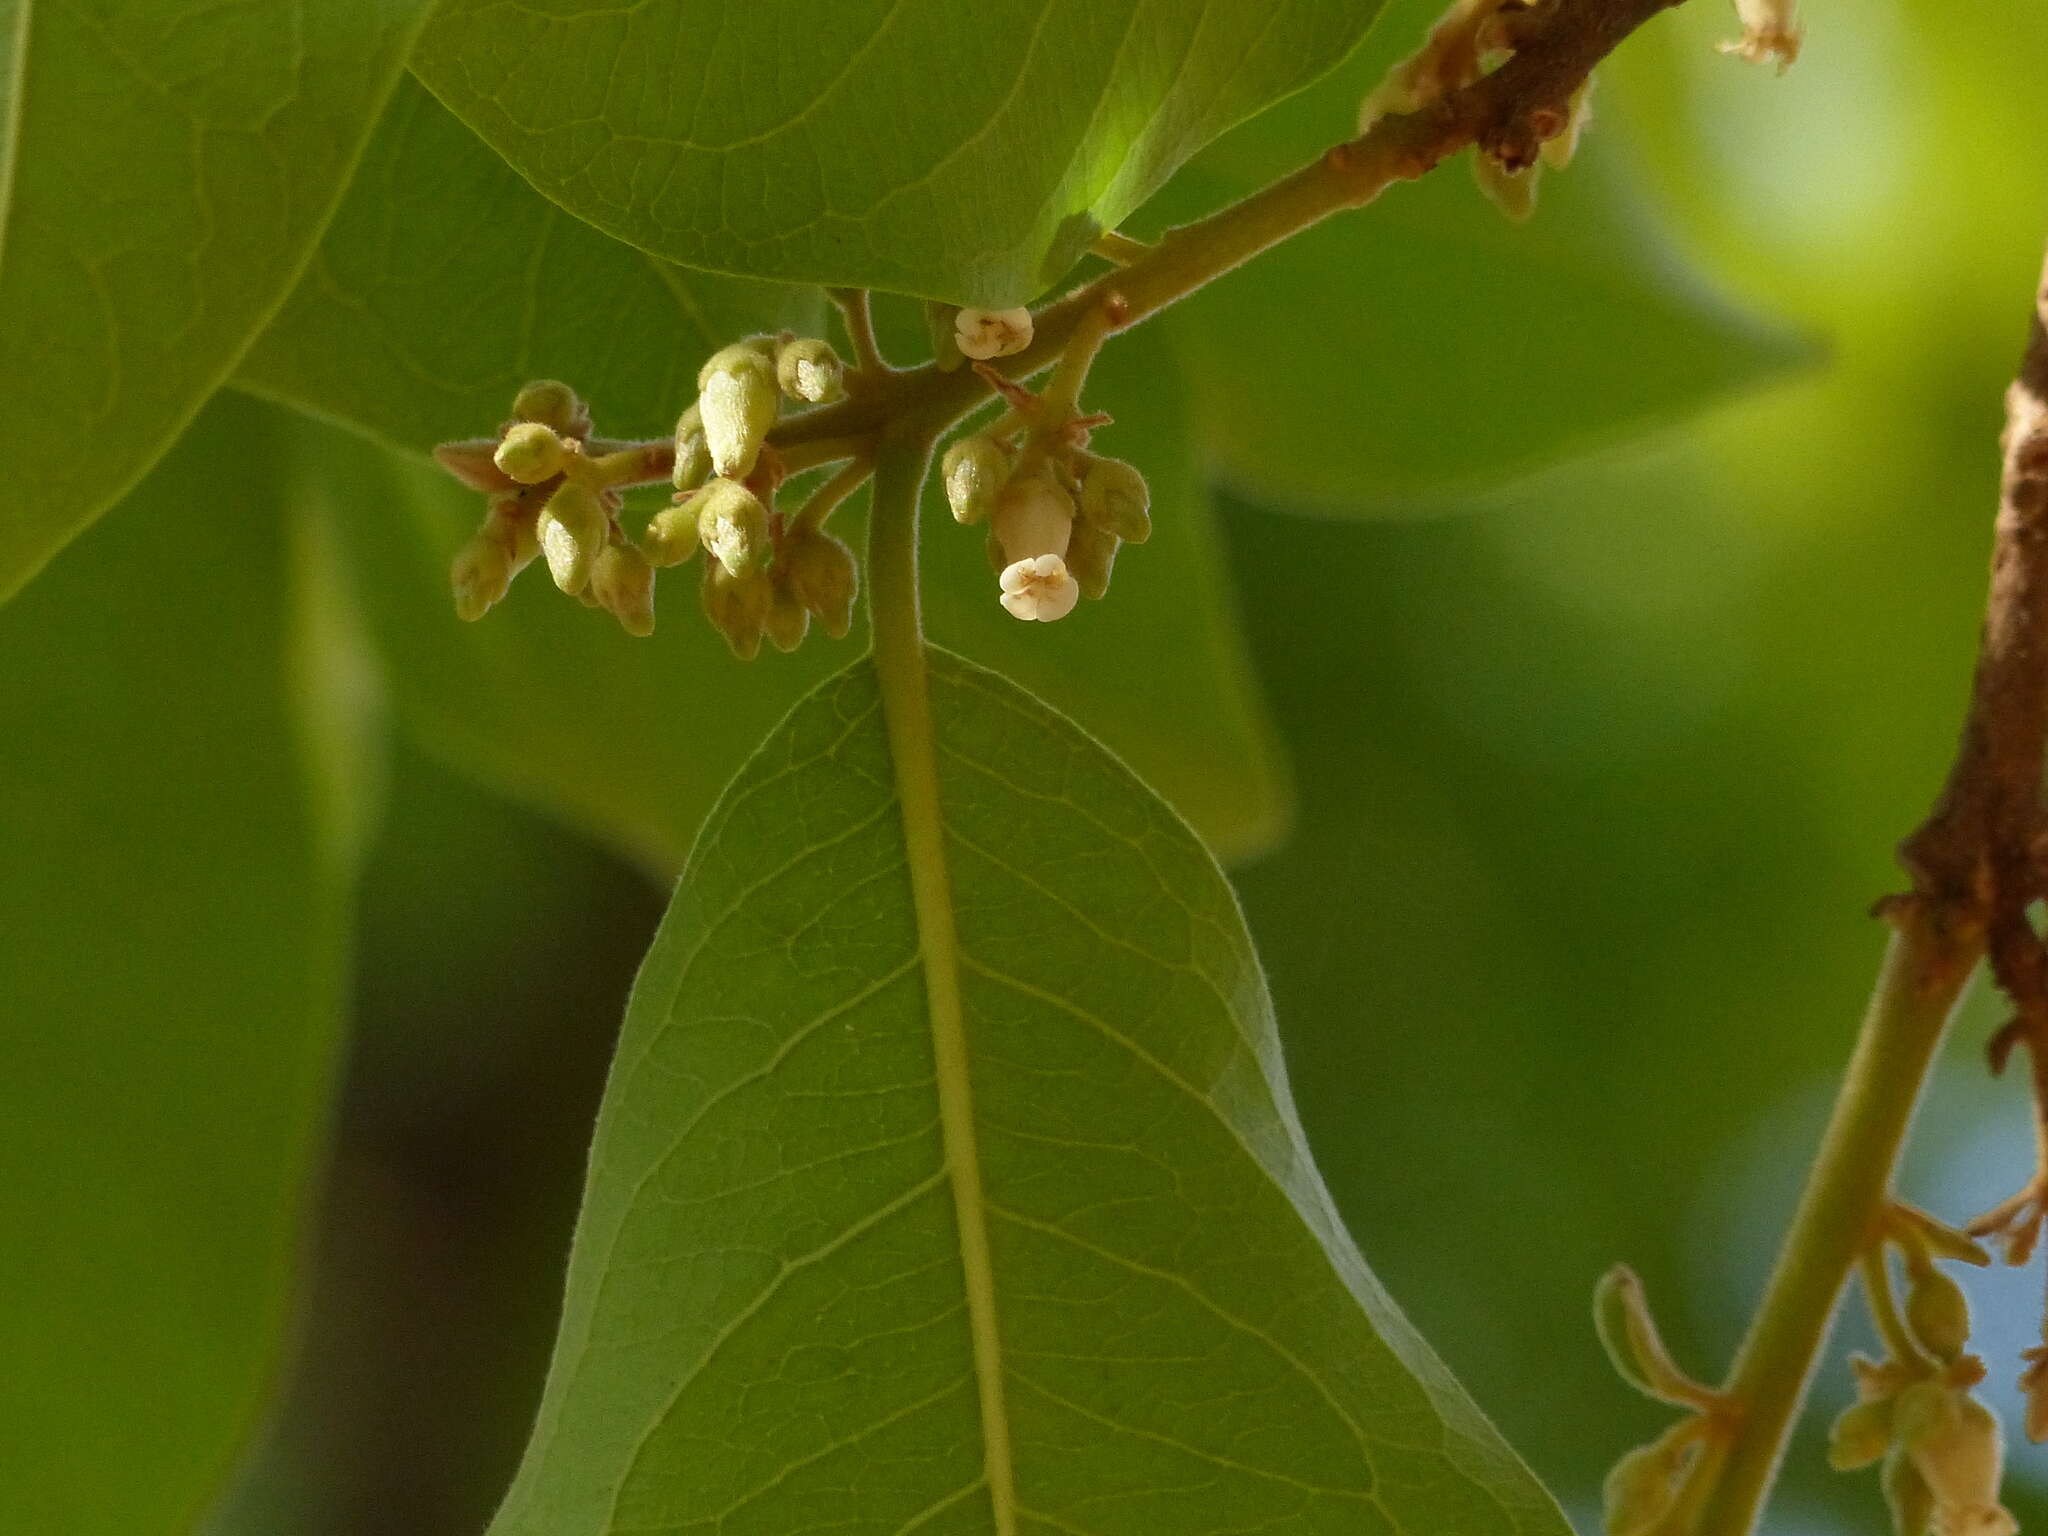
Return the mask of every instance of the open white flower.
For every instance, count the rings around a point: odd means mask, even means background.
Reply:
[[[1024,350],[1031,343],[1034,333],[1033,319],[1029,308],[1019,307],[997,311],[969,307],[960,309],[955,318],[955,336],[960,352],[969,359],[987,360],[1008,356]]]
[[[1059,555],[1045,554],[1011,563],[1001,574],[1001,604],[1012,616],[1025,621],[1052,622],[1064,617],[1076,606],[1080,593],[1078,584]]]

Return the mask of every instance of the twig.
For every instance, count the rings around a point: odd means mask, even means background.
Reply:
[[[856,359],[858,371],[863,374],[881,376],[893,371],[881,353],[874,332],[869,292],[863,288],[833,287],[825,290],[839,310]]]

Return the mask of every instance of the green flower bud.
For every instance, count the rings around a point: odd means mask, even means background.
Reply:
[[[457,616],[468,623],[478,620],[507,593],[512,573],[504,549],[495,541],[480,533],[466,542],[458,552],[451,565],[451,584]]]
[[[755,343],[739,343],[714,354],[700,372],[698,406],[705,439],[715,473],[728,479],[741,479],[753,471],[761,446],[776,420],[780,398],[774,363]]]
[[[1830,1429],[1829,1463],[1837,1471],[1853,1471],[1877,1462],[1889,1451],[1892,1441],[1892,1404],[1887,1400],[1858,1402],[1837,1417]]]
[[[1609,1472],[1603,1484],[1604,1527],[1608,1536],[1646,1536],[1671,1509],[1676,1499],[1678,1467],[1663,1441],[1633,1449],[1621,1458]]]
[[[614,615],[629,634],[644,637],[652,634],[655,626],[653,602],[655,572],[645,557],[630,544],[609,544],[593,565],[589,589],[601,606]]]
[[[583,438],[591,433],[591,420],[588,408],[568,385],[556,380],[539,380],[527,384],[520,390],[513,403],[512,414],[517,421],[542,424],[565,436]]]
[[[561,473],[569,455],[562,438],[549,426],[536,422],[519,422],[506,432],[494,455],[494,462],[505,475],[523,485],[539,484]]]
[[[979,433],[960,438],[947,449],[941,464],[945,493],[955,521],[967,526],[981,521],[993,510],[997,496],[1010,474],[1012,462],[1009,452],[991,436]]]
[[[778,570],[786,568],[788,585],[806,610],[815,615],[832,639],[844,638],[850,628],[858,583],[857,567],[851,550],[839,540],[818,530],[801,530],[786,540],[777,557]]]
[[[697,528],[697,519],[703,493],[699,491],[679,497],[674,504],[663,509],[650,518],[641,542],[643,550],[652,565],[658,568],[666,568],[687,562],[701,546]]]
[[[1068,569],[1078,584],[1082,596],[1097,601],[1105,596],[1110,584],[1112,569],[1121,542],[1115,534],[1084,522],[1076,522],[1066,558]]]
[[[1892,1517],[1894,1536],[1928,1536],[1935,1514],[1935,1497],[1911,1458],[1898,1448],[1886,1458],[1881,1478],[1884,1495]]]
[[[735,657],[750,661],[758,652],[772,599],[772,583],[765,572],[757,570],[745,576],[734,576],[716,561],[707,561],[700,591],[704,609],[711,623],[724,635]]]
[[[1967,1347],[1971,1325],[1968,1301],[1961,1287],[1951,1278],[1928,1264],[1910,1283],[1905,1304],[1905,1318],[1916,1340],[1942,1363],[1953,1363]]]
[[[776,376],[782,392],[791,398],[811,404],[821,404],[840,399],[844,393],[844,366],[828,342],[815,338],[801,338],[784,345],[776,356]]]
[[[694,401],[678,420],[674,436],[674,462],[672,481],[678,491],[694,490],[703,484],[712,474],[712,464],[702,425],[700,407]]]
[[[693,500],[698,538],[708,552],[734,576],[743,576],[765,564],[769,546],[766,509],[758,499],[736,480],[714,479]]]
[[[597,492],[569,481],[556,491],[539,515],[537,529],[540,547],[556,585],[565,593],[578,594],[587,586],[595,561],[605,547],[609,536],[609,517]]]
[[[770,580],[770,600],[764,620],[764,633],[776,649],[784,654],[792,652],[800,645],[808,629],[810,615],[803,602],[785,578]]]
[[[1142,474],[1133,466],[1115,459],[1096,459],[1088,463],[1082,481],[1080,512],[1081,518],[1111,532],[1127,543],[1143,543],[1150,537],[1149,489]]]

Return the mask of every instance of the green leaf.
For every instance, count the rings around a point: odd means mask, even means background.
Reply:
[[[1186,826],[1092,741],[1009,684],[940,652],[930,653],[937,782],[893,770],[874,669],[865,662],[825,684],[790,715],[730,788],[699,843],[635,992],[597,1135],[557,1350],[537,1429],[494,1536],[586,1536],[642,1530],[1067,1533],[1566,1531],[1554,1509],[1382,1293],[1340,1228],[1292,1116],[1263,982],[1231,893]],[[951,901],[934,910],[928,860],[914,885],[901,807],[941,826]]]
[[[321,1134],[342,989],[343,896],[332,781],[312,751],[335,734],[306,707],[311,637],[292,601],[303,549],[278,505],[275,458],[261,408],[230,398],[211,408],[150,478],[0,618],[0,716],[11,723],[0,764],[0,1051],[0,1296],[0,1349],[8,1364],[0,1380],[0,1530],[90,1536],[165,1536],[189,1530],[227,1471],[274,1367],[303,1191]]]
[[[1060,278],[1099,230],[1118,224],[1207,140],[1330,69],[1357,43],[1378,10],[1375,0],[1045,0],[1041,3],[962,4],[957,0],[752,0],[684,0],[648,8],[569,0],[540,7],[495,0],[450,0],[426,30],[414,66],[429,86],[544,193],[618,238],[687,265],[792,280],[880,287],[963,303],[1016,305]]]
[[[244,361],[236,382],[261,393],[336,418],[412,450],[492,431],[523,382],[544,377],[564,378],[592,398],[601,431],[631,437],[665,434],[694,393],[697,370],[708,353],[749,332],[786,327],[812,333],[824,322],[819,292],[687,271],[613,241],[544,200],[416,83],[400,86],[364,154],[355,182],[287,304]]]
[[[291,286],[343,188],[425,10],[422,0],[264,0],[228,6],[125,0],[85,5],[0,2],[0,419],[12,423],[8,466],[16,488],[0,509],[0,600],[11,594],[146,471],[216,388]]]
[[[1462,161],[1387,191],[1368,209],[1335,216],[1197,293],[1167,316],[1194,387],[1197,430],[1217,474],[1267,502],[1342,515],[1384,515],[1470,491],[1687,415],[1805,359],[1803,345],[1720,296],[1668,248],[1614,149],[1629,126],[1597,115],[1576,164],[1546,175],[1533,221],[1513,225],[1479,193]],[[1392,59],[1414,49],[1441,6],[1438,0],[1396,0],[1368,46],[1320,86],[1236,131],[1187,169],[1145,215],[1146,226],[1180,222],[1251,191],[1353,131],[1359,101]]]

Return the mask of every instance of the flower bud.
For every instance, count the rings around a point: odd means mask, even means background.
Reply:
[[[1475,149],[1472,162],[1475,180],[1482,191],[1506,217],[1515,222],[1526,222],[1534,213],[1541,161],[1515,170],[1510,170],[1482,149]]]
[[[540,513],[536,526],[540,547],[556,585],[565,593],[578,594],[587,586],[593,565],[609,537],[609,517],[597,492],[571,482],[559,487]]]
[[[679,418],[674,435],[674,462],[672,481],[678,491],[694,490],[703,484],[712,474],[712,461],[705,439],[699,405],[693,402]]]
[[[1900,1449],[1895,1449],[1885,1461],[1881,1479],[1882,1489],[1892,1517],[1894,1536],[1928,1536],[1935,1514],[1935,1498],[1911,1458]]]
[[[776,373],[779,386],[785,395],[805,403],[819,404],[837,400],[844,394],[844,366],[829,343],[818,338],[800,338],[783,346],[776,356]]]
[[[998,494],[990,519],[991,530],[1000,541],[1009,565],[1044,555],[1064,557],[1070,541],[1075,511],[1073,501],[1061,487],[1042,475],[1008,482]]]
[[[1005,569],[1000,579],[1002,605],[1012,616],[1025,621],[1052,622],[1064,617],[1072,611],[1079,597],[1079,588],[1059,554],[1044,554],[1031,558],[1018,560]]]
[[[1580,139],[1591,118],[1590,100],[1593,76],[1589,74],[1570,98],[1565,127],[1561,132],[1542,143],[1540,152],[1543,163],[1554,170],[1561,171],[1567,168],[1575,156]]]
[[[1858,1402],[1837,1417],[1830,1429],[1829,1463],[1837,1471],[1853,1471],[1877,1462],[1888,1452],[1892,1442],[1892,1404],[1887,1400]]]
[[[1971,1323],[1968,1302],[1962,1288],[1951,1278],[1929,1264],[1912,1278],[1905,1302],[1905,1318],[1916,1340],[1942,1363],[1952,1363],[1961,1356],[1968,1343]]]
[[[787,538],[777,556],[778,570],[786,570],[786,583],[805,609],[815,615],[832,639],[844,638],[850,628],[858,581],[856,562],[850,549],[839,540],[818,530],[804,529]]]
[[[528,383],[516,394],[511,413],[517,421],[542,424],[565,436],[583,439],[591,433],[591,420],[588,407],[567,384],[555,380],[541,380]]]
[[[786,654],[794,651],[801,643],[808,628],[810,614],[785,577],[770,580],[770,598],[763,625],[765,635],[778,651]]]
[[[1948,1513],[1997,1509],[2002,1470],[2002,1436],[1996,1417],[1980,1401],[1960,1390],[1927,1381],[1901,1395],[1896,1421],[1900,1444],[1933,1495],[1939,1517]],[[1947,1399],[1947,1412],[1936,1415],[1923,1404],[1909,1426],[1907,1400],[1925,1389],[1940,1393]]]
[[[989,514],[1012,468],[1011,454],[998,442],[987,434],[977,433],[959,439],[948,448],[941,462],[942,478],[949,506],[956,521],[967,526],[978,522]]]
[[[735,657],[750,661],[758,652],[772,598],[772,585],[765,571],[756,570],[745,576],[734,576],[716,561],[707,561],[700,593],[707,619],[724,635]]]
[[[1103,598],[1109,588],[1113,566],[1121,542],[1116,535],[1086,522],[1076,522],[1066,558],[1068,566],[1078,585],[1081,595],[1094,601]]]
[[[506,432],[494,455],[494,462],[504,474],[523,485],[539,484],[561,473],[568,457],[566,445],[551,427],[537,422],[519,422]]]
[[[451,584],[457,616],[468,623],[478,620],[507,593],[512,573],[504,550],[497,542],[480,533],[466,542],[454,558],[451,568]]]
[[[650,518],[641,541],[641,546],[651,564],[658,568],[666,568],[687,562],[701,546],[697,528],[697,519],[704,492],[700,491],[677,495],[673,503]]]
[[[715,560],[734,576],[743,576],[765,564],[769,543],[766,508],[743,484],[724,478],[712,480],[693,500],[698,538]]]
[[[1604,1527],[1608,1536],[1646,1536],[1675,1504],[1678,1467],[1663,1441],[1637,1447],[1623,1456],[1610,1470],[1603,1484]]]
[[[1034,332],[1033,316],[1028,308],[1022,306],[998,311],[975,308],[963,308],[954,316],[954,335],[957,348],[967,359],[988,360],[1017,354],[1030,345]]]
[[[601,606],[614,615],[629,634],[644,637],[652,634],[655,626],[653,602],[655,572],[641,552],[629,544],[615,543],[607,546],[593,565],[589,589]]]
[[[535,514],[521,506],[516,499],[507,497],[493,502],[479,535],[497,544],[506,556],[510,576],[516,577],[539,553]]]
[[[699,412],[705,439],[715,473],[729,479],[741,479],[752,471],[765,438],[775,422],[779,405],[779,390],[773,361],[754,343],[740,343],[720,350],[705,364],[699,375]]]
[[[1082,518],[1130,543],[1143,543],[1150,537],[1149,488],[1142,474],[1133,465],[1114,459],[1096,459],[1088,463],[1082,482],[1080,513]]]

